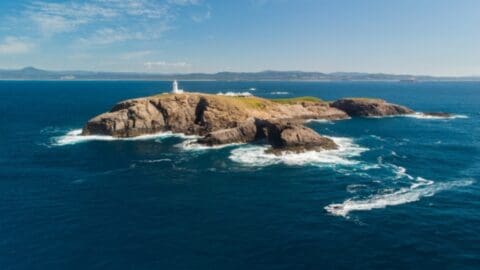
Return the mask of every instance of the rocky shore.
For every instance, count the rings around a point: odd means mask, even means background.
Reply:
[[[250,96],[242,97],[223,96],[199,93],[183,93],[181,94],[162,94],[154,96],[128,100],[118,103],[108,112],[98,115],[87,122],[82,131],[82,135],[107,135],[117,137],[133,137],[141,135],[168,131],[201,136],[197,142],[209,146],[232,143],[264,142],[270,144],[274,153],[285,151],[329,150],[338,148],[332,140],[317,133],[313,130],[303,125],[306,120],[317,119],[338,120],[358,116],[385,116],[407,114],[414,113],[411,109],[378,99],[352,98],[341,99],[333,102],[327,102],[311,97],[303,97],[288,99],[273,100]]]

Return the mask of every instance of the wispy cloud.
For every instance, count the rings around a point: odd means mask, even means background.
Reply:
[[[172,7],[176,5],[184,6],[197,4],[198,0],[177,0],[173,1],[167,0],[162,1],[154,0],[88,0],[81,2],[65,2],[55,3],[44,1],[37,1],[29,4],[23,12],[23,16],[37,26],[40,32],[45,36],[50,36],[62,33],[67,33],[76,31],[85,26],[94,25],[103,27],[113,29],[113,25],[125,28],[136,28],[140,31],[151,30],[155,27],[156,32],[165,31],[169,27],[162,27],[158,28],[159,25],[168,25],[175,17],[175,12],[172,11]],[[135,32],[131,29],[127,32]],[[137,35],[131,36],[135,39]]]
[[[204,14],[198,15],[194,15],[191,17],[194,22],[200,23],[210,19],[211,17],[211,11],[209,8]]]
[[[185,6],[186,5],[196,5],[200,4],[201,1],[199,0],[168,0],[168,3],[172,4]]]
[[[0,43],[0,54],[22,54],[30,52],[34,45],[18,38],[16,37],[6,37],[2,43]]]
[[[83,45],[106,45],[118,42],[121,42],[129,40],[140,40],[148,38],[143,32],[139,31],[132,31],[128,29],[123,27],[117,28],[103,28],[95,31],[92,35],[85,37],[79,39],[79,42]]]
[[[45,35],[51,35],[59,33],[75,31],[79,26],[87,24],[99,19],[102,20],[118,16],[117,10],[92,3],[72,3],[74,2],[64,3],[34,2],[26,8],[24,15],[37,25],[40,31]]]

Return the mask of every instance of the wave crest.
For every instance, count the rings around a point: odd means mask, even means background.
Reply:
[[[235,149],[231,151],[230,160],[249,166],[267,166],[277,164],[296,165],[294,166],[307,165],[353,165],[359,162],[348,158],[359,156],[362,153],[368,150],[354,143],[352,139],[348,138],[330,137],[340,148],[335,150],[313,151],[309,151],[301,153],[296,153],[288,152],[278,155],[267,153],[264,151],[270,148],[266,146],[248,146]]]
[[[423,197],[429,197],[434,195],[439,192],[455,188],[468,186],[474,183],[474,180],[462,180],[447,182],[436,183],[433,181],[424,179],[420,177],[417,177],[416,181],[409,187],[399,189],[396,191],[383,194],[377,194],[365,199],[348,199],[341,203],[328,205],[324,209],[328,212],[333,215],[347,217],[350,212],[355,211],[368,211],[374,209],[384,208],[388,206],[394,206],[414,202],[419,200]]]
[[[455,114],[454,114],[447,116],[439,116],[426,114],[421,112],[417,112],[417,113],[402,115],[405,117],[420,119],[429,120],[437,120],[456,119],[465,119],[469,117],[467,115]]]
[[[252,94],[248,92],[232,92],[228,91],[230,92],[224,92],[226,93],[221,92],[217,93],[217,95],[228,96],[252,96]]]
[[[195,136],[190,136],[179,133],[165,132],[158,133],[138,136],[134,137],[126,138],[119,138],[111,136],[101,135],[87,135],[85,136],[81,135],[83,129],[76,129],[70,131],[66,134],[62,136],[54,137],[52,141],[51,145],[56,146],[60,146],[71,145],[91,141],[113,141],[118,140],[129,141],[144,140],[159,139],[163,138],[172,137],[191,138]]]

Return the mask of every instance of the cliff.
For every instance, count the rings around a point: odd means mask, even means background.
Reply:
[[[252,96],[242,97],[236,97],[197,93],[185,93],[181,94],[163,94],[154,96],[123,101],[114,106],[109,112],[101,114],[89,120],[83,129],[82,135],[108,135],[118,137],[130,137],[166,131],[203,136],[197,142],[209,145],[243,142],[264,141],[272,145],[273,149],[295,151],[330,149],[335,149],[336,145],[332,140],[321,136],[310,128],[303,126],[303,122],[308,119],[324,119],[333,120],[344,119],[350,116],[378,116],[409,113],[414,112],[409,109],[401,106],[374,99],[366,100],[345,99],[330,103],[311,97],[303,97],[290,99],[272,100]]]

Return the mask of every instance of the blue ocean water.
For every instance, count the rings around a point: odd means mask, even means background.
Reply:
[[[0,269],[480,269],[480,82],[436,82],[414,83],[382,82],[181,82],[181,86],[188,90],[213,93],[249,91],[253,94],[266,97],[316,96],[328,100],[349,96],[377,97],[408,106],[418,111],[441,111],[455,113],[455,119],[430,119],[419,116],[374,119],[361,118],[332,122],[310,122],[310,127],[335,139],[342,147],[338,152],[295,154],[278,157],[263,154],[261,146],[235,145],[215,149],[187,147],[188,138],[166,134],[131,140],[117,140],[96,138],[80,139],[75,132],[90,118],[109,109],[119,100],[149,95],[169,90],[171,82],[68,82],[0,81]]]

